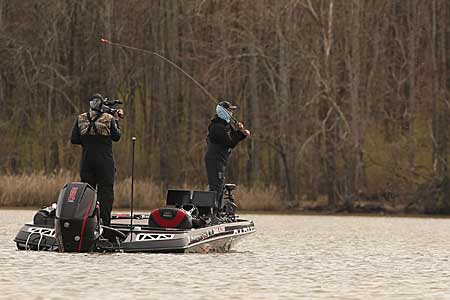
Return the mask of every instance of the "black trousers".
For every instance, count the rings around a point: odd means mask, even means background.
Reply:
[[[222,204],[223,190],[225,182],[225,175],[226,165],[222,162],[216,159],[212,159],[205,156],[205,162],[206,170],[208,181],[209,191],[216,191],[216,197],[219,209],[222,209]]]
[[[114,200],[114,182],[115,168],[112,154],[106,153],[97,153],[94,157],[85,155],[84,155],[81,163],[80,178],[82,182],[89,183],[92,187],[97,188],[97,199],[100,205],[100,215],[103,225],[109,226],[111,221],[111,216]]]

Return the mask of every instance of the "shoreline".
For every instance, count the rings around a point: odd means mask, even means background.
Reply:
[[[450,215],[440,214],[410,213],[395,213],[373,212],[338,212],[330,210],[316,211],[285,210],[238,210],[237,215],[243,214],[246,215],[250,214],[265,215],[274,215],[297,216],[320,216],[327,217],[325,216],[342,217],[381,217],[404,218],[415,218],[438,219],[450,219]],[[7,206],[3,207],[0,207],[0,211],[36,211],[43,207],[25,206]],[[113,213],[125,213],[129,211],[129,208],[124,207],[113,208]],[[137,214],[145,213],[145,210],[139,209],[133,212]],[[152,211],[149,208],[148,212]]]

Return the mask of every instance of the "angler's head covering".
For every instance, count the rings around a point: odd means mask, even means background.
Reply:
[[[233,110],[237,109],[237,106],[233,105],[228,101],[227,101],[224,100],[220,101],[218,105],[219,105],[228,110]]]
[[[104,97],[100,94],[94,94],[89,100],[90,109],[96,111],[101,111],[101,107],[103,102],[104,102]]]
[[[216,107],[216,112],[218,117],[224,120],[228,123],[230,123],[231,120],[231,116],[229,111],[219,104]]]

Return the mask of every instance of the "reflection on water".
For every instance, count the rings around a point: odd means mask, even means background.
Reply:
[[[0,210],[0,299],[7,299],[110,299],[232,299],[450,299],[450,248],[449,219],[313,216],[245,215],[255,221],[258,232],[243,239],[230,254],[69,254],[17,251],[12,240],[22,224],[31,220],[34,211],[22,211]]]

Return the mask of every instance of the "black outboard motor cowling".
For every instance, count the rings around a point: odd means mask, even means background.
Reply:
[[[96,242],[100,234],[99,215],[99,209],[97,205],[97,199],[96,190],[87,183],[75,182],[65,184],[59,195],[56,212],[55,227],[56,238],[60,252],[89,252],[93,250]]]

